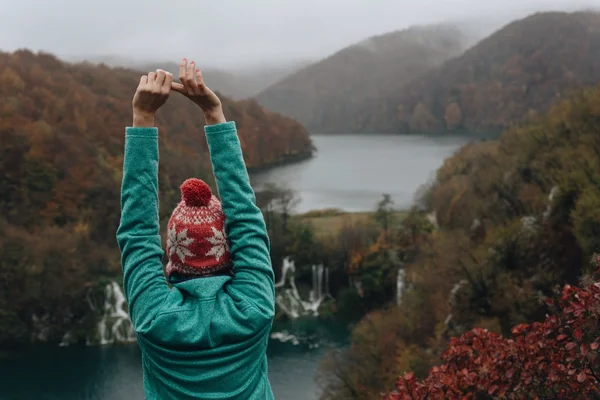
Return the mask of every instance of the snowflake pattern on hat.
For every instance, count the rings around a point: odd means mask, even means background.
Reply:
[[[168,240],[169,256],[172,257],[175,253],[182,263],[186,262],[185,261],[185,257],[193,257],[194,255],[190,250],[188,246],[194,242],[194,239],[187,237],[187,229],[184,229],[178,233],[177,232],[174,226],[168,230]]]
[[[215,227],[212,227],[213,235],[212,237],[208,237],[207,241],[211,243],[213,246],[206,254],[206,256],[214,256],[217,261],[218,262],[229,249],[228,242],[224,231],[216,229]]]

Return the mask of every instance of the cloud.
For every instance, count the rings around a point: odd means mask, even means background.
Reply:
[[[505,0],[501,1],[475,0],[422,0],[411,2],[403,0],[181,0],[174,2],[151,0],[105,0],[96,2],[76,0],[1,0],[0,33],[0,49],[10,51],[20,48],[49,51],[64,57],[91,55],[115,55],[134,59],[175,61],[184,56],[194,57],[203,65],[234,67],[265,62],[271,63],[323,57],[345,46],[370,36],[404,28],[413,25],[452,20],[468,21],[484,17],[501,23],[537,10],[574,10],[593,3],[568,0]]]

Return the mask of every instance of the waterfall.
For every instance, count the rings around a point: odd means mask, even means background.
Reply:
[[[293,273],[295,272],[295,266],[293,262],[290,262],[289,257],[286,257],[283,262],[282,270],[282,274],[281,278],[279,282],[275,284],[275,288],[278,288],[286,286],[285,285],[286,278],[291,269],[292,274]]]
[[[309,293],[309,301],[311,302],[315,302],[317,298],[316,296],[316,292],[315,288],[317,287],[316,272],[316,265],[312,265],[312,287]]]
[[[401,305],[403,292],[404,292],[405,284],[405,270],[401,268],[399,268],[397,274],[397,305]]]
[[[114,281],[106,285],[105,290],[105,295],[103,313],[102,317],[98,324],[99,345],[103,345],[115,343],[124,343],[135,342],[136,338],[128,312],[126,310],[126,302],[125,297],[119,285]]]
[[[309,294],[309,301],[314,303],[322,299],[324,295],[323,290],[323,275],[325,268],[321,263],[320,265],[312,265],[312,288]],[[327,287],[325,290],[327,291]]]
[[[445,320],[445,324],[447,328],[455,329],[459,331],[463,331],[464,327],[455,323],[453,314],[454,308],[457,304],[457,296],[462,287],[468,285],[468,281],[464,279],[454,284],[451,290],[449,297],[450,309],[451,312],[447,316]]]
[[[295,281],[295,263],[287,256],[283,261],[281,277],[274,288],[279,289],[276,297],[277,306],[287,315],[292,318],[297,318],[304,315],[309,315],[318,316],[318,310],[321,304],[326,297],[330,297],[328,284],[329,282],[329,270],[321,264],[312,266],[312,287],[309,293],[309,297],[308,301],[303,300],[298,291]],[[323,277],[324,273],[326,277],[325,285],[323,285]]]
[[[325,283],[325,296],[328,297],[332,297],[330,296],[329,287],[329,268],[326,268]]]
[[[319,299],[323,297],[323,289],[322,291],[323,285],[322,286],[323,281],[323,277],[324,267],[322,264],[318,266],[318,276],[317,274],[318,282],[316,290],[317,288],[318,297]]]
[[[288,257],[283,260],[282,273],[281,279],[275,286],[275,288],[282,288],[284,294],[277,294],[276,299],[277,305],[288,315],[293,318],[296,318],[300,316],[300,309],[302,305],[302,302],[298,293],[294,278],[295,269],[295,265]],[[289,287],[285,287],[287,282],[289,282]]]

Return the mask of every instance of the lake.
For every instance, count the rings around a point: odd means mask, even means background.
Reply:
[[[466,142],[465,138],[455,137],[412,135],[312,135],[313,141],[318,150],[316,156],[306,161],[252,174],[251,178],[253,186],[259,190],[267,183],[274,183],[281,186],[286,186],[296,191],[301,201],[294,211],[300,213],[316,209],[331,208],[338,208],[348,211],[364,211],[374,209],[384,193],[390,194],[397,207],[408,207],[412,202],[415,191],[423,184],[431,179],[444,160]]]
[[[313,140],[319,151],[315,157],[302,163],[280,167],[251,175],[253,184],[257,189],[269,182],[287,186],[297,191],[301,199],[297,212],[326,208],[339,208],[350,211],[372,210],[384,192],[390,194],[398,207],[407,207],[412,201],[413,195],[420,185],[432,178],[435,171],[450,154],[467,140],[459,138],[379,135],[340,135],[330,136],[314,135]],[[100,347],[70,347],[66,348],[39,346],[11,355],[0,355],[0,400],[143,400],[140,354],[137,345]],[[268,353],[269,363],[269,376],[276,398],[286,400],[318,400],[319,389],[314,379],[319,363],[327,349],[345,347],[347,336],[342,328],[308,319],[274,326],[275,337],[270,340]]]
[[[141,357],[138,346],[134,344],[97,347],[74,346],[65,348],[45,346],[36,346],[16,354],[0,354],[0,400],[143,400]],[[276,399],[293,400],[317,400],[321,390],[314,379],[320,360],[327,350],[343,347],[347,344],[347,327],[329,323],[319,322],[315,319],[310,318],[284,323],[275,323],[272,334],[280,339],[271,339],[268,347],[269,377]]]

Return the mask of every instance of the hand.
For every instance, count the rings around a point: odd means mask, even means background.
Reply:
[[[207,125],[219,124],[226,121],[222,109],[222,105],[220,100],[214,92],[205,85],[202,74],[199,68],[196,68],[194,60],[188,65],[185,57],[180,64],[179,73],[179,79],[182,83],[171,83],[171,89],[184,95],[194,102],[203,110]]]
[[[150,72],[146,75],[142,76],[132,102],[133,110],[133,127],[150,127],[154,126],[154,116],[157,111],[167,100],[170,94],[173,77],[171,73],[159,69],[155,72]]]

